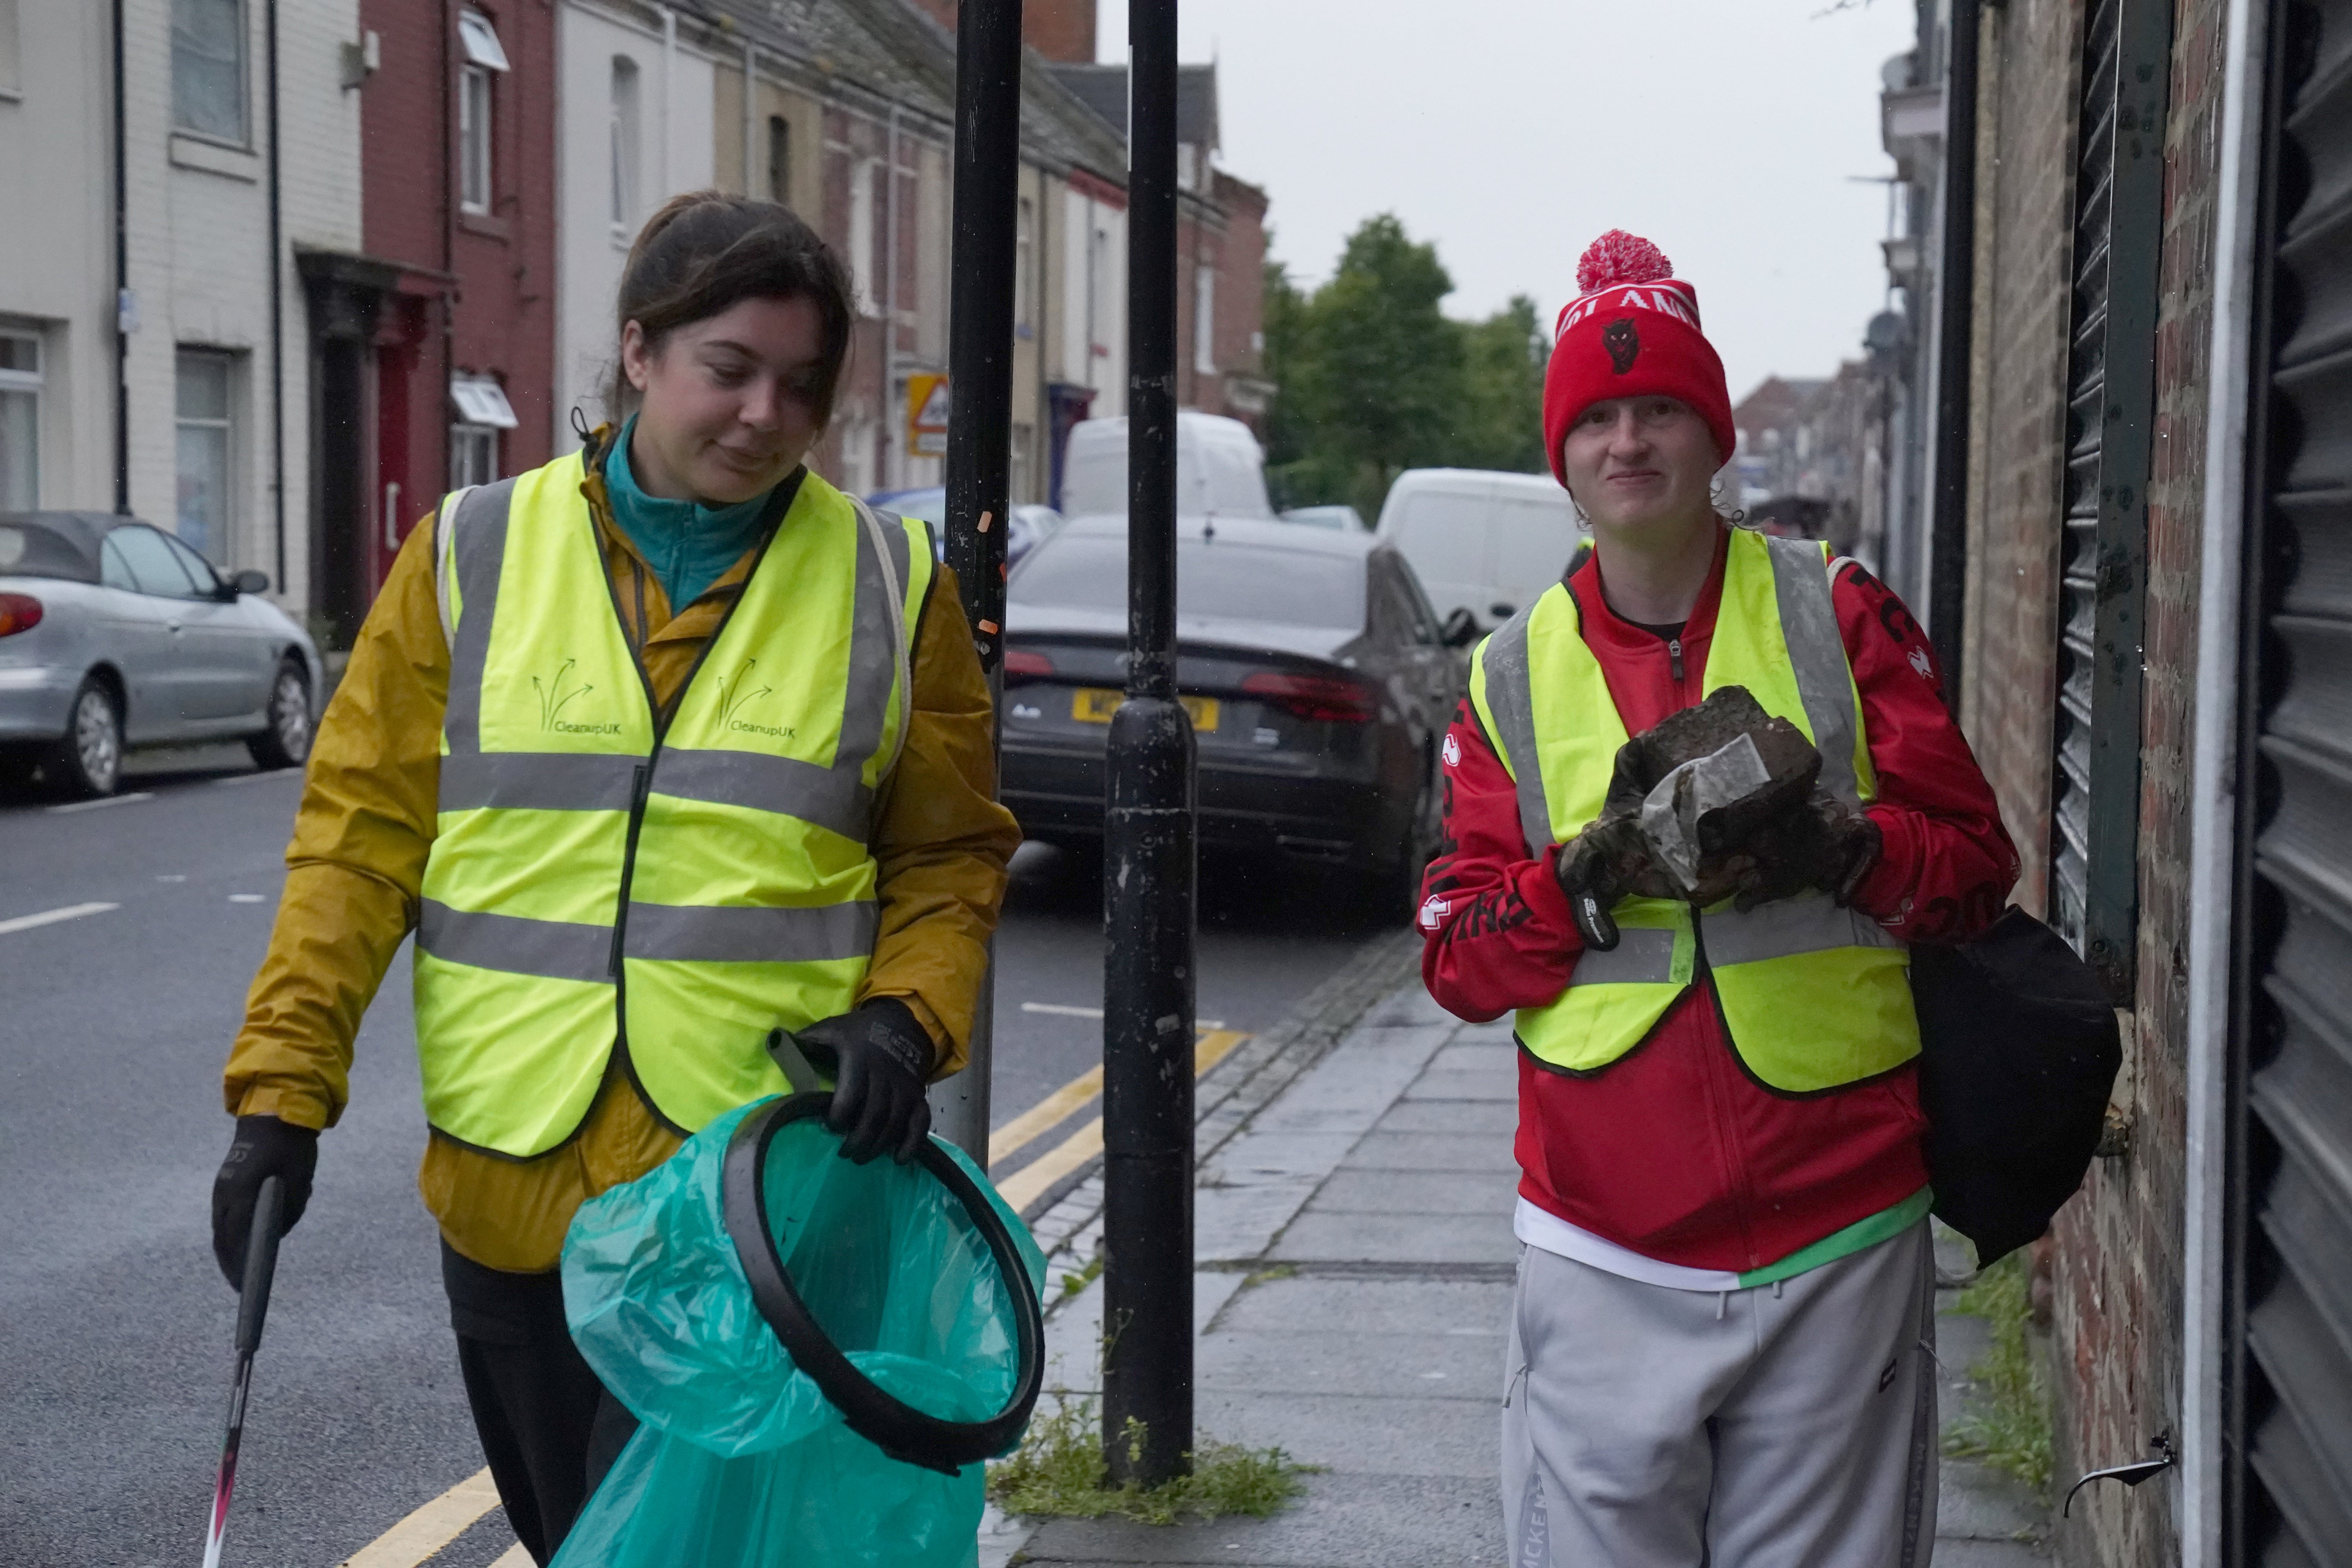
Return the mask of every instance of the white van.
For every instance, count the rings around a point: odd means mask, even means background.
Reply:
[[[1177,514],[1267,519],[1275,517],[1264,479],[1264,452],[1248,426],[1234,419],[1182,409],[1177,413]],[[1118,416],[1084,420],[1072,426],[1067,437],[1060,510],[1066,518],[1097,515],[1123,515],[1129,510],[1129,418]]]
[[[1433,468],[1408,470],[1393,481],[1374,531],[1393,543],[1413,568],[1440,617],[1466,607],[1482,629],[1490,629],[1523,608],[1560,578],[1573,555],[1589,536],[1581,531],[1568,493],[1549,476],[1475,469]]]

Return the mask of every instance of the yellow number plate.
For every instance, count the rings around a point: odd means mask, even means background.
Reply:
[[[1076,721],[1108,724],[1124,699],[1124,693],[1115,689],[1078,689],[1074,694],[1073,717]],[[1183,694],[1179,700],[1189,714],[1197,731],[1213,731],[1218,728],[1220,707],[1218,699]]]

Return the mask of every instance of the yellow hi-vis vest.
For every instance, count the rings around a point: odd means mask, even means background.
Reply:
[[[1559,997],[1516,1015],[1517,1039],[1544,1066],[1574,1075],[1600,1070],[1638,1046],[1688,988],[1710,973],[1735,1050],[1753,1079],[1784,1095],[1828,1091],[1898,1068],[1920,1050],[1905,946],[1869,917],[1812,892],[1739,913],[1728,900],[1703,910],[1679,901],[1628,897],[1612,909],[1622,940],[1613,951],[1581,952]],[[1557,584],[1480,645],[1472,669],[1472,702],[1515,782],[1529,856],[1570,839],[1600,815],[1626,731],[1598,659],[1583,638],[1575,597]],[[1800,726],[1822,754],[1822,785],[1857,808],[1876,795],[1859,701],[1835,616],[1824,547],[1821,543],[1732,530],[1721,601],[1704,673],[1704,690],[1744,685],[1766,710]]]
[[[933,576],[927,526],[873,513],[808,472],[737,600],[664,721],[623,630],[575,455],[445,501],[436,522],[437,584],[452,653],[434,843],[424,876],[414,984],[424,1098],[430,1124],[463,1144],[520,1159],[557,1147],[580,1127],[615,1058],[660,1119],[687,1134],[738,1105],[789,1087],[764,1050],[765,1036],[847,1010],[866,971],[876,930],[876,863],[868,848],[873,801],[903,742],[912,631]]]

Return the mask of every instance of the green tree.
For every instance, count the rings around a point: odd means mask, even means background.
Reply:
[[[1276,263],[1268,267],[1265,298],[1266,371],[1279,389],[1268,416],[1270,480],[1283,506],[1347,501],[1372,519],[1396,476],[1408,468],[1446,466],[1541,469],[1540,403],[1544,349],[1532,300],[1522,297],[1482,323],[1446,319],[1439,307],[1453,286],[1433,244],[1415,242],[1392,214],[1367,220],[1349,237],[1332,279],[1309,293],[1300,290]]]

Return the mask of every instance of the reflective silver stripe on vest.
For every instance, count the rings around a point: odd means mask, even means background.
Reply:
[[[1613,950],[1602,951],[1587,948],[1578,955],[1571,973],[1571,984],[1670,984],[1672,980],[1676,931],[1669,929],[1643,928],[1621,928],[1619,943]]]
[[[877,920],[877,906],[869,900],[809,908],[685,907],[631,902],[628,911],[624,953],[630,959],[702,962],[814,962],[867,957],[871,952]]]
[[[1819,784],[1852,808],[1861,805],[1854,767],[1854,708],[1852,678],[1837,619],[1827,566],[1817,541],[1766,536],[1782,633],[1801,697],[1822,764]]]
[[[898,665],[891,628],[896,619],[889,604],[887,583],[906,583],[909,567],[908,534],[896,514],[877,510],[894,571],[887,574],[873,548],[873,533],[860,523],[856,529],[857,544],[856,597],[844,717],[836,754],[836,767],[859,770],[880,749],[888,700]]]
[[[1481,655],[1486,676],[1486,706],[1498,732],[1488,739],[1500,747],[1514,773],[1520,818],[1529,857],[1538,858],[1553,841],[1549,815],[1543,790],[1539,757],[1532,714],[1528,626],[1536,605],[1532,604],[1511,617],[1489,637]]]
[[[678,798],[730,805],[790,816],[862,843],[868,837],[872,795],[859,774],[866,753],[846,756],[832,769],[798,759],[730,750],[686,750],[665,747],[660,754],[653,785],[655,792]]]
[[[547,921],[491,913],[456,910],[440,902],[424,900],[416,938],[419,950],[438,959],[479,968],[562,980],[604,983],[611,981],[613,938],[609,926]]]
[[[454,553],[460,596],[460,615],[451,658],[445,729],[452,755],[480,752],[481,688],[497,602],[515,478],[468,490],[451,519],[436,520],[436,527],[455,527]],[[436,592],[446,594],[446,584],[436,580]]]
[[[1706,952],[1711,966],[1720,967],[1847,947],[1898,948],[1904,944],[1865,914],[1836,905],[1827,895],[1815,893],[1767,902],[1744,914],[1732,910],[1703,916]]]
[[[442,759],[438,792],[438,809],[445,812],[482,808],[626,811],[631,804],[635,770],[644,764],[635,756],[592,753],[453,752]]]

